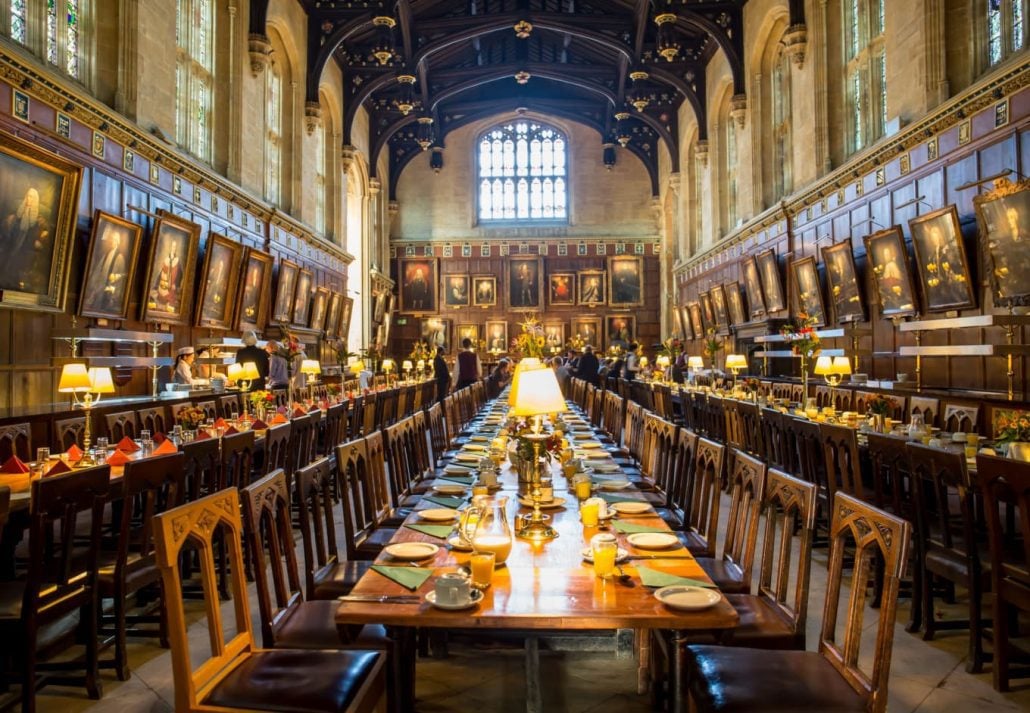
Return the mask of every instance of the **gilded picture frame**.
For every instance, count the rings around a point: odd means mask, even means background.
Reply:
[[[830,246],[824,246],[821,251],[826,273],[828,292],[837,324],[866,321],[866,312],[854,256],[851,237],[842,241]]]
[[[543,330],[545,341],[545,349],[549,350],[551,354],[556,354],[562,351],[566,342],[565,324],[563,321],[555,320],[548,320],[543,323]]]
[[[254,248],[247,248],[243,263],[237,307],[236,329],[240,331],[250,330],[261,331],[267,326],[271,302],[271,288],[274,269],[274,258],[270,254]]]
[[[700,339],[705,337],[705,325],[701,311],[700,303],[695,301],[688,304],[691,325],[695,339]]]
[[[217,233],[209,233],[206,246],[204,260],[197,292],[197,299],[195,321],[196,326],[214,329],[228,330],[234,326],[235,306],[245,249],[243,245]]]
[[[192,290],[197,260],[200,226],[162,210],[153,227],[147,262],[148,266],[141,303],[141,322],[186,326],[191,324]]]
[[[756,255],[756,263],[760,277],[766,315],[783,311],[787,309],[777,255],[773,248]]]
[[[471,302],[470,290],[471,279],[468,274],[445,274],[443,277],[443,302],[445,307],[454,308],[461,308],[470,306]]]
[[[585,346],[592,346],[596,351],[602,347],[602,321],[600,317],[590,316],[572,317],[570,325],[571,334],[583,340]]]
[[[341,310],[343,305],[343,295],[333,289],[330,294],[325,325],[325,335],[327,339],[335,339],[339,337],[338,330]]]
[[[713,302],[709,291],[705,291],[699,295],[699,299],[701,310],[703,316],[706,329],[712,327],[718,330],[720,326],[716,319]]]
[[[420,320],[420,338],[427,342],[433,350],[440,346],[444,347],[445,351],[449,351],[452,347],[451,334],[452,320],[446,318],[436,317],[425,317]]]
[[[741,274],[745,293],[748,303],[748,313],[752,320],[760,318],[766,314],[766,310],[756,258],[752,255],[741,261]]]
[[[826,310],[824,305],[816,258],[811,256],[791,261],[791,269],[793,278],[795,313],[799,318],[801,314],[807,315],[813,326],[821,327],[827,324]]]
[[[1030,306],[1030,179],[1024,179],[1014,182],[1001,178],[996,181],[992,190],[974,198],[984,255],[983,260],[995,307]]]
[[[918,217],[909,221],[917,275],[919,279],[924,312],[940,312],[976,307],[976,301],[970,267],[961,231],[957,207],[951,205]]]
[[[556,272],[548,274],[547,283],[547,298],[548,306],[574,306],[576,303],[576,274],[570,271],[568,272]]]
[[[338,338],[342,340],[346,347],[349,339],[349,330],[352,317],[354,300],[351,297],[343,296],[341,306],[340,320],[337,329]]]
[[[84,317],[118,320],[128,320],[134,280],[142,239],[142,227],[120,217],[98,210],[94,214],[82,285],[80,292],[78,314]]]
[[[540,311],[543,307],[543,262],[540,257],[522,256],[510,256],[507,263],[507,304],[509,309],[515,311]]]
[[[330,291],[327,287],[321,286],[316,288],[313,296],[309,324],[309,328],[320,332],[324,332],[330,297]]]
[[[723,287],[726,295],[726,299],[730,323],[733,326],[741,325],[748,321],[745,316],[739,282],[734,281],[723,284]]]
[[[460,347],[463,343],[464,339],[469,338],[474,349],[478,351],[480,344],[479,325],[475,323],[461,323],[456,326],[456,333],[455,337],[456,345]]]
[[[489,307],[496,306],[497,302],[497,280],[496,276],[490,275],[477,275],[472,277],[472,306],[477,307]]]
[[[714,285],[709,292],[711,298],[713,310],[717,327],[722,333],[728,333],[730,324],[726,294],[722,285]]]
[[[606,346],[610,348],[616,346],[625,349],[636,340],[636,316],[629,314],[606,315],[605,323]]]
[[[493,353],[503,353],[508,351],[509,344],[508,339],[508,323],[503,320],[490,320],[485,323],[485,338],[487,350]]]
[[[597,269],[583,270],[577,272],[577,305],[591,307],[605,306],[607,302],[606,295],[607,286],[606,279],[606,271]]]
[[[280,322],[291,322],[296,286],[300,268],[298,264],[286,258],[281,258],[280,261],[277,281],[276,296],[272,316],[273,320]]]
[[[909,267],[908,254],[900,227],[895,226],[865,237],[868,264],[873,276],[873,289],[882,317],[898,317],[917,315],[915,291]]]
[[[438,284],[439,266],[438,259],[434,257],[405,257],[398,259],[399,311],[408,314],[424,314],[438,311]]]
[[[639,256],[620,255],[608,258],[608,304],[612,307],[632,307],[643,306],[644,302],[643,269],[643,258]]]
[[[682,317],[679,305],[671,305],[670,312],[672,323],[672,336],[681,339],[685,339],[684,328],[682,322]]]
[[[295,327],[304,328],[308,327],[311,311],[312,297],[314,289],[314,276],[312,271],[306,268],[301,268],[298,274],[296,291],[295,291],[291,322]]]
[[[690,311],[687,305],[683,305],[679,307],[680,319],[683,330],[683,338],[686,340],[691,340],[695,338],[693,327],[691,323]]]

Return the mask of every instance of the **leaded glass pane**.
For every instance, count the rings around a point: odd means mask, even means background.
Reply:
[[[10,0],[10,34],[12,39],[23,44],[26,42],[26,8],[27,0]]]
[[[65,49],[66,59],[66,70],[69,75],[75,78],[79,78],[79,0],[66,0],[66,45]]]
[[[1000,7],[994,2],[988,0],[990,7],[988,11],[988,49],[989,61],[991,65],[997,64],[1003,58],[1002,35],[1002,23]]]
[[[47,60],[53,64],[57,64],[58,60],[57,35],[57,17],[56,0],[47,0],[47,7],[46,30],[47,35],[46,44]]]
[[[1023,0],[1012,0],[1012,42],[1014,51],[1022,50],[1024,43]]]
[[[565,180],[554,181],[554,177],[566,175],[567,157],[567,140],[553,128],[527,121],[518,121],[495,127],[484,134],[478,145],[479,194],[479,220],[531,220],[565,218],[567,201]],[[506,180],[489,180],[503,176]]]

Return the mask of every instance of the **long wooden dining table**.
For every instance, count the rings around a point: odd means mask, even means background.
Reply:
[[[471,630],[506,630],[524,633],[526,640],[526,711],[536,713],[542,710],[538,655],[539,637],[549,632],[631,629],[645,633],[655,628],[672,631],[671,685],[674,710],[687,710],[681,697],[682,645],[688,635],[706,631],[717,635],[737,625],[738,615],[725,597],[706,610],[680,611],[664,606],[640,580],[635,564],[644,564],[654,570],[711,583],[710,579],[683,546],[661,551],[637,549],[607,525],[631,558],[621,568],[632,577],[632,587],[613,579],[598,579],[582,553],[599,529],[580,523],[579,503],[557,466],[552,468],[555,497],[565,498],[564,506],[546,510],[559,537],[538,543],[513,537],[513,547],[504,565],[498,567],[481,603],[462,611],[438,610],[425,599],[440,574],[457,571],[469,562],[471,553],[451,549],[444,541],[402,525],[391,542],[428,542],[441,546],[433,559],[420,565],[432,568],[432,574],[417,591],[418,601],[342,601],[336,614],[337,625],[380,624],[395,628],[401,656],[413,657],[414,627]],[[366,598],[412,595],[408,589],[371,569],[359,581],[350,595]],[[500,489],[492,496],[507,498],[508,523],[513,523],[517,513],[529,513],[531,508],[521,506],[517,500],[519,485],[516,471],[507,465],[500,471]],[[653,509],[641,515],[616,515],[622,521],[669,530]],[[440,505],[422,500],[404,524],[425,524],[417,512]],[[617,493],[628,498],[640,497],[640,492],[630,488]],[[377,564],[399,564],[386,554],[380,554]]]

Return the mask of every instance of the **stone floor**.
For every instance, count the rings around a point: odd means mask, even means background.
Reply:
[[[903,624],[908,620],[909,600],[900,599],[895,627],[888,709],[889,713],[968,713],[1030,709],[1030,679],[1015,679],[1012,693],[998,694],[992,687],[989,663],[983,674],[971,675],[965,672],[966,631],[940,633],[933,642],[924,642],[921,635],[906,633]],[[417,710],[422,713],[453,713],[475,711],[503,713],[524,711],[523,654],[518,650],[452,645],[449,658],[420,660],[417,665]],[[541,652],[541,668],[545,711],[563,712],[614,711],[628,713],[651,710],[649,697],[635,694],[636,667],[632,659],[616,659],[613,653]],[[90,701],[82,690],[47,686],[38,693],[38,707],[41,712],[140,713],[171,711],[174,707],[174,687],[169,653],[147,639],[130,643],[132,676],[128,682],[118,682],[110,671],[102,673],[105,695],[101,701]],[[813,650],[819,634],[826,587],[826,549],[816,549],[813,557],[808,624],[808,644]],[[190,627],[191,649],[198,661],[208,655],[206,622],[200,621],[200,602],[187,602],[197,621]],[[866,608],[862,653],[869,654],[876,635],[877,611]],[[255,628],[258,632],[256,595],[250,586],[250,602]],[[948,616],[962,616],[961,602],[957,605],[940,607]],[[232,603],[223,605],[223,615],[230,615]]]

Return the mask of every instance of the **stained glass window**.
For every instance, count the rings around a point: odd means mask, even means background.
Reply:
[[[992,65],[996,64],[1002,60],[1004,53],[1002,39],[1002,18],[1001,5],[998,0],[988,0],[988,47],[989,63]]]
[[[314,227],[318,233],[324,235],[326,230],[326,171],[325,128],[319,123],[315,128],[313,137],[314,141],[315,171],[315,202]]]
[[[997,64],[1012,54],[1023,49],[1024,43],[1024,4],[1026,0],[986,0],[987,59],[989,67]]]
[[[27,39],[27,31],[26,27],[27,11],[26,7],[28,0],[10,0],[10,35],[12,39],[20,43],[25,44]]]
[[[843,4],[845,26],[849,29],[845,54],[846,66],[845,70],[848,132],[848,152],[859,151],[884,136],[887,122],[887,80],[885,46],[886,17],[884,0],[847,0]]]
[[[282,80],[280,71],[273,63],[266,72],[267,80],[267,87],[265,113],[266,137],[266,147],[265,198],[276,205],[280,199],[282,139]]]
[[[774,173],[775,198],[779,198],[789,193],[792,188],[791,159],[791,71],[790,60],[781,43],[774,61],[772,77],[773,130],[774,154],[775,158]]]
[[[724,195],[726,203],[725,208],[725,228],[727,232],[735,227],[737,223],[737,142],[735,121],[727,110],[724,119],[724,134],[725,146],[723,171],[725,191]]]
[[[177,52],[176,87],[177,119],[176,131],[178,144],[202,160],[209,161],[211,156],[211,115],[214,87],[213,41],[214,37],[214,7],[210,0],[177,0],[178,20],[176,31]]]
[[[68,75],[78,79],[81,73],[80,38],[81,4],[80,0],[46,0],[46,58],[49,63],[63,68]],[[26,9],[27,0],[12,0],[12,14],[16,4],[23,19]],[[24,20],[20,33],[24,36]],[[14,32],[13,18],[12,20],[12,36]]]
[[[555,128],[532,121],[519,120],[494,127],[483,134],[478,145],[479,216],[480,222],[528,220],[566,221],[568,216],[567,207],[567,141],[564,135]]]

